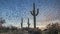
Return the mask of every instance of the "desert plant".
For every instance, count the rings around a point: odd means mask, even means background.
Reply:
[[[2,24],[6,23],[5,20],[6,19],[0,18],[0,29],[4,29],[3,28]]]
[[[36,17],[39,13],[39,9],[37,9],[37,14],[35,11],[35,3],[33,3],[33,11],[30,11],[34,19],[34,28],[36,28]]]
[[[59,24],[60,26],[60,24],[56,23],[51,23],[53,24],[48,24],[47,27],[48,32],[49,30],[48,34],[58,34],[59,29],[60,30],[59,26],[60,28]]]
[[[23,26],[23,18],[21,18],[21,29]]]
[[[27,25],[28,23],[28,29],[30,25],[29,21],[29,18],[28,17],[28,21]]]

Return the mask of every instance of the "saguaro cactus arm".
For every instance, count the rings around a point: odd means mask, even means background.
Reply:
[[[39,13],[39,9],[37,9],[36,17]]]
[[[34,16],[31,10],[30,13]]]

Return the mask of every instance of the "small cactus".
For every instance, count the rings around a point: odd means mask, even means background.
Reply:
[[[28,17],[28,21],[27,25],[28,23],[28,29],[30,25],[29,21],[29,18]]]
[[[21,18],[21,29],[23,26],[23,18]]]
[[[30,11],[34,19],[34,28],[36,28],[36,17],[39,13],[39,9],[37,9],[37,13],[36,14],[35,7],[35,3],[33,3],[33,11]]]

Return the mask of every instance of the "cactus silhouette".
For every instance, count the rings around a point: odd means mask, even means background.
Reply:
[[[23,26],[23,18],[21,18],[21,29]]]
[[[29,18],[28,17],[28,21],[27,25],[28,23],[28,29],[30,25],[29,21]]]
[[[38,8],[36,13],[35,8],[35,3],[33,3],[33,11],[30,11],[34,19],[34,28],[36,28],[36,17],[39,13],[39,9]]]

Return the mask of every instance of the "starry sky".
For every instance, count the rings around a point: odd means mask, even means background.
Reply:
[[[43,27],[49,23],[55,22],[53,23],[58,22],[60,22],[60,0],[0,0],[0,17],[4,18],[6,21],[7,22],[3,25],[8,26],[12,25],[20,27],[21,19],[22,17],[24,21],[24,27],[27,27],[28,17],[30,21],[30,23],[31,25],[29,26],[33,27],[33,17],[30,13],[30,11],[34,10],[33,9],[33,3],[35,3],[36,7],[35,5],[36,9],[39,8],[39,13],[37,17],[37,21],[36,19],[37,23],[37,27]]]

